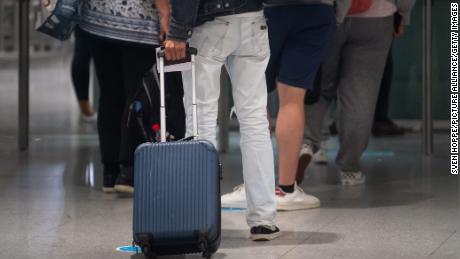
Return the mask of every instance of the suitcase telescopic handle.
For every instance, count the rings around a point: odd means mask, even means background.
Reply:
[[[162,46],[157,52],[159,63],[158,67],[160,76],[160,130],[161,142],[166,142],[166,121],[165,98],[165,77],[164,64],[165,52]],[[196,98],[196,87],[195,58],[197,54],[197,49],[192,47],[187,47],[187,54],[190,54],[191,58],[192,85],[192,112],[193,134],[193,139],[197,139],[198,137],[197,109]]]
[[[197,55],[197,51],[198,52],[196,48],[192,47],[187,47],[187,51],[186,49],[187,55]],[[160,58],[164,58],[165,56],[165,51],[163,45],[157,53],[159,59]]]

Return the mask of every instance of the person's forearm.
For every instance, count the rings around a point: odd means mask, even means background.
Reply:
[[[156,7],[158,12],[160,16],[168,16],[170,12],[169,5],[169,1],[167,0],[155,0]]]

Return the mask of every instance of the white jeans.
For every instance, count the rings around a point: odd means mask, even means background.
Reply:
[[[198,55],[196,59],[196,88],[198,116],[198,127],[199,137],[210,141],[216,146],[216,131],[218,111],[218,101],[220,94],[220,80],[221,69],[224,64],[231,78],[234,103],[240,125],[242,158],[247,205],[247,222],[250,227],[261,225],[274,225],[276,213],[273,148],[271,143],[267,116],[267,92],[265,76],[265,71],[269,58],[269,47],[266,22],[262,12],[254,12],[241,15],[232,15],[218,18],[195,28],[190,45],[198,49]],[[191,98],[192,93],[191,78],[191,72],[183,72],[185,98],[184,96],[187,119],[187,136],[192,135]]]

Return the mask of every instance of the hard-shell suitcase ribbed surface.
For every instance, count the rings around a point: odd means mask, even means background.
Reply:
[[[200,242],[200,232],[206,241],[206,249],[209,254],[216,251],[220,242],[220,224],[221,220],[220,205],[220,169],[217,152],[212,144],[206,141],[193,141],[158,143],[148,143],[140,145],[135,153],[134,206],[133,225],[134,239],[137,244],[150,243],[149,249],[156,255],[203,252]]]
[[[150,258],[159,255],[177,254],[202,252],[204,257],[208,258],[217,250],[220,243],[221,222],[220,181],[221,172],[216,149],[209,141],[197,140],[197,110],[195,90],[195,61],[196,49],[190,48],[193,89],[192,99],[193,140],[189,141],[166,142],[166,122],[164,72],[164,51],[157,49],[159,61],[160,84],[160,97],[161,143],[148,143],[140,145],[135,152],[134,175],[134,197],[133,230],[135,243],[141,246],[143,254]]]

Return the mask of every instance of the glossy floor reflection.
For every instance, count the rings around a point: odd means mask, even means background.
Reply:
[[[300,258],[460,258],[460,219],[459,178],[449,174],[448,134],[435,135],[435,155],[429,159],[421,155],[420,136],[413,134],[402,137],[380,139],[372,139],[371,144],[363,159],[364,170],[368,180],[364,186],[346,188],[339,185],[333,160],[337,147],[337,138],[332,138],[327,142],[329,165],[315,165],[309,168],[303,186],[306,191],[318,196],[323,203],[320,209],[279,213],[278,222],[284,233],[281,238],[268,243],[255,243],[246,239],[247,231],[243,210],[224,211],[222,216],[223,236],[221,247],[214,258],[284,258],[289,259]],[[132,199],[101,193],[101,168],[99,162],[98,142],[94,126],[79,123],[71,89],[65,75],[46,79],[39,70],[32,70],[33,83],[32,100],[32,134],[30,151],[24,152],[16,151],[15,118],[7,111],[15,109],[14,102],[4,93],[13,93],[14,80],[3,81],[4,78],[13,78],[10,71],[0,70],[2,78],[0,90],[0,183],[0,258],[88,259],[93,258],[143,258],[133,254],[117,252],[114,248],[131,244]],[[229,152],[223,155],[224,173],[223,192],[231,191],[232,187],[242,181],[240,156],[237,133],[232,133]],[[65,61],[52,65],[54,71],[66,72]],[[169,257],[170,258],[201,258],[197,255]]]
[[[460,220],[458,177],[449,175],[446,152],[441,151],[447,146],[447,138],[443,135],[437,135],[436,155],[430,159],[422,158],[419,154],[418,135],[411,135],[395,139],[373,139],[369,152],[392,151],[395,155],[386,157],[368,156],[363,160],[369,181],[363,186],[346,188],[339,185],[334,165],[314,165],[307,171],[308,177],[303,188],[321,198],[322,208],[313,210],[279,213],[278,222],[284,233],[280,239],[266,243],[255,243],[246,239],[247,232],[243,210],[223,211],[223,240],[221,248],[215,258],[253,258],[261,256],[268,258],[421,258],[430,256],[434,258],[460,258],[459,236]],[[96,134],[90,133],[85,135],[37,135],[29,152],[16,152],[15,142],[2,143],[0,151],[0,258],[129,258],[133,255],[115,251],[115,247],[131,244],[131,199],[101,193],[101,172]],[[227,192],[242,180],[237,141],[237,133],[233,133],[230,151],[222,157],[225,165],[223,191]],[[336,146],[336,138],[328,141],[328,149],[333,150]],[[333,152],[329,152],[329,159],[333,160]]]

